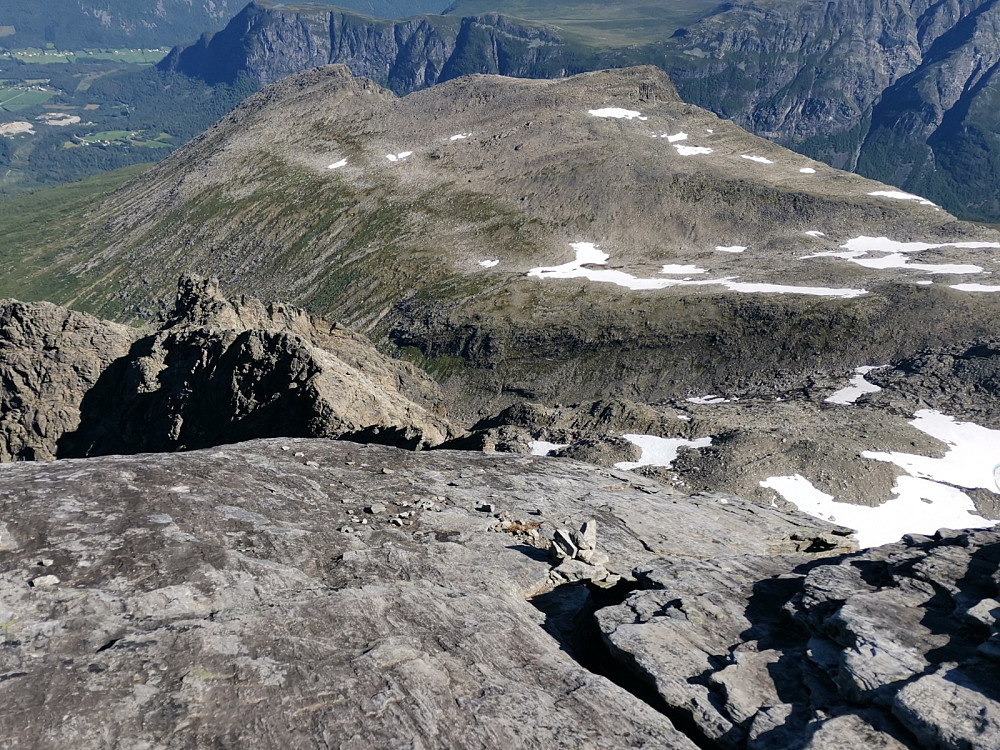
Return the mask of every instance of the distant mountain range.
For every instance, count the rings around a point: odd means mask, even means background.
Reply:
[[[858,0],[728,3],[724,5],[645,3],[641,9],[649,18],[630,42],[615,14],[627,19],[637,11],[626,2],[604,4],[607,19],[587,16],[584,7],[560,2],[541,9],[515,0],[491,6],[524,14],[528,20],[495,13],[461,16],[463,12],[491,7],[482,3],[459,3],[446,14],[390,22],[323,7],[254,2],[242,10],[224,30],[174,50],[162,67],[213,81],[231,81],[242,72],[263,85],[299,70],[339,61],[401,94],[469,73],[491,73],[527,77],[556,77],[592,69],[654,63],[672,75],[683,97],[764,136],[840,168],[847,168],[926,196],[967,218],[1000,222],[1000,103],[995,76],[1000,55],[1000,4],[994,0],[967,0],[960,3]]]
[[[151,46],[172,45],[221,28],[240,10],[245,0],[5,0],[0,6],[0,47],[15,48],[50,44],[61,49],[75,49],[91,46]],[[337,0],[336,5],[375,16],[396,17],[443,10],[447,0]]]

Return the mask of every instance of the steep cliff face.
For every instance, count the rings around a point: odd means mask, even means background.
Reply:
[[[550,30],[542,26],[515,22],[495,14],[463,18],[447,16],[420,16],[397,22],[378,20],[354,13],[311,6],[288,9],[263,3],[251,3],[220,33],[204,36],[194,45],[176,48],[160,66],[164,69],[177,71],[215,83],[232,81],[242,74],[263,86],[296,72],[332,63],[345,63],[353,74],[371,78],[402,94],[469,73],[488,73],[520,77],[543,77],[566,74],[567,64],[575,73],[588,67],[581,52],[570,48]]]

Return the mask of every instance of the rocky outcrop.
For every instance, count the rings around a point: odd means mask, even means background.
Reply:
[[[4,383],[0,420],[3,430],[1,460],[82,456],[198,448],[257,437],[282,436],[329,437],[388,443],[416,448],[436,444],[452,436],[437,387],[414,366],[382,357],[364,338],[287,305],[265,305],[252,298],[225,299],[215,283],[182,278],[175,309],[157,332],[138,332],[48,305],[4,304],[0,344],[5,355],[0,368]]]
[[[805,564],[778,558],[744,557],[703,560],[661,559],[637,574],[644,590],[633,593],[620,605],[597,611],[598,624],[617,659],[637,679],[642,679],[711,746],[726,748],[988,748],[1000,745],[1000,695],[995,682],[1000,611],[1000,533],[992,531],[963,533],[942,531],[934,537],[908,537],[902,542],[837,559]]]
[[[573,642],[587,609],[620,590],[565,583],[549,549],[555,532],[593,520],[578,534],[574,564],[626,576],[664,554],[704,557],[848,547],[833,526],[730,499],[682,496],[653,481],[566,460],[439,451],[419,452],[325,440],[282,439],[252,442],[201,451],[5,466],[0,473],[0,733],[11,747],[54,748],[69,741],[82,750],[118,743],[202,747],[220,739],[239,747],[302,747],[324,742],[351,747],[492,747],[695,748],[663,712],[594,668],[600,639]]]
[[[56,445],[61,436],[78,428],[80,423],[80,407],[84,394],[94,387],[104,371],[117,359],[126,355],[136,334],[132,329],[47,303],[24,303],[7,300],[0,302],[0,461],[51,459],[55,457]]]

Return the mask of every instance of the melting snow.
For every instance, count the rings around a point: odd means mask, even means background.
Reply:
[[[674,286],[691,286],[720,285],[731,291],[747,293],[786,293],[851,298],[867,294],[863,289],[842,289],[822,287],[805,287],[753,282],[736,282],[733,277],[699,280],[656,279],[643,279],[619,270],[584,268],[588,265],[604,265],[609,257],[592,243],[577,242],[570,245],[576,252],[576,259],[562,265],[551,267],[540,267],[529,270],[527,275],[545,279],[558,278],[562,279],[585,278],[592,281],[612,283],[634,290],[645,290],[662,289]]]
[[[947,444],[948,450],[944,457],[938,458],[894,452],[862,451],[862,457],[896,464],[908,473],[898,477],[893,492],[894,498],[877,507],[858,506],[834,501],[833,497],[818,490],[800,475],[768,478],[760,486],[773,488],[804,512],[853,528],[862,548],[895,542],[905,533],[930,534],[940,528],[987,528],[997,523],[979,516],[971,499],[957,487],[980,488],[1000,494],[996,471],[1000,457],[1000,430],[993,430],[968,422],[958,422],[954,418],[932,410],[920,410],[910,425]]]
[[[649,465],[670,468],[677,457],[681,447],[695,449],[711,446],[712,441],[711,437],[700,438],[692,441],[681,438],[664,438],[650,435],[626,434],[622,436],[643,450],[640,459],[636,462],[619,462],[615,464],[615,468],[623,470],[631,470],[641,466]]]
[[[799,172],[805,174],[815,174],[816,170],[815,169],[806,167],[807,168],[803,168],[799,169]]]
[[[771,160],[761,156],[742,154],[741,158],[753,161],[764,164],[772,164],[775,163]]]
[[[674,144],[674,147],[679,155],[684,156],[700,155],[713,153],[713,149],[705,147],[689,146]]]
[[[451,141],[455,141],[465,139],[471,137],[472,133],[461,133],[453,135],[448,139]]]
[[[696,397],[689,397],[685,400],[691,403],[704,405],[705,404],[712,404],[729,403],[731,400],[717,395],[711,394],[706,396]]]
[[[922,242],[898,242],[885,237],[874,237],[862,236],[850,240],[842,246],[843,252],[833,251],[821,252],[802,257],[804,259],[827,257],[844,259],[867,268],[882,270],[890,268],[910,268],[932,273],[966,274],[983,272],[983,267],[969,264],[927,264],[910,262],[905,254],[947,247],[971,249],[1000,248],[1000,243],[980,242],[960,242],[935,244]],[[887,253],[881,257],[864,257],[873,252]]]
[[[951,288],[961,291],[972,292],[1000,292],[1000,286],[986,285],[971,283],[964,284],[951,285]]]
[[[567,447],[568,444],[561,444],[539,440],[535,440],[530,442],[531,451],[531,455],[538,456],[546,456],[551,452]]]
[[[896,542],[906,533],[931,534],[939,528],[983,528],[992,526],[996,523],[983,518],[977,514],[974,504],[966,494],[950,486],[907,476],[899,477],[893,491],[896,496],[879,506],[874,507],[838,502],[812,485],[807,479],[797,474],[793,476],[776,476],[760,482],[761,486],[775,490],[800,510],[812,516],[853,528],[860,547],[865,548]]]
[[[390,162],[395,162],[403,160],[412,155],[413,151],[406,151],[395,154],[387,154],[386,157]]]
[[[867,393],[872,393],[879,392],[881,388],[865,380],[864,375],[879,368],[875,366],[865,366],[855,369],[855,374],[852,378],[849,385],[837,391],[824,400],[829,403],[849,405],[854,404],[859,397]]]
[[[662,267],[661,272],[663,274],[673,274],[680,275],[705,273],[705,270],[692,265],[667,264]]]
[[[609,108],[595,109],[589,110],[589,114],[596,117],[625,119],[629,120],[634,119],[638,119],[644,121],[649,118],[643,117],[640,112],[616,107]]]
[[[867,194],[871,196],[883,197],[892,199],[916,201],[922,205],[936,206],[936,204],[920,196],[900,191],[874,191]]]
[[[491,268],[496,266],[500,263],[499,259],[492,259],[480,261],[479,265],[485,268]]]
[[[736,245],[732,246],[716,246],[715,250],[720,252],[733,253],[740,253],[744,252],[748,248],[745,246],[741,246]]]
[[[338,169],[344,167],[348,163],[346,158],[338,161],[328,166],[328,169]]]

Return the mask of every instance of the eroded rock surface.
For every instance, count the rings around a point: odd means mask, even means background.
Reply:
[[[582,666],[568,642],[559,640],[558,614],[527,600],[556,590],[548,541],[558,529],[585,526],[575,538],[610,571],[627,574],[665,554],[704,557],[828,547],[839,537],[835,527],[717,497],[688,498],[645,478],[566,460],[439,451],[417,452],[337,441],[293,439],[257,441],[201,451],[0,466],[0,732],[15,748],[137,746],[203,747],[219,741],[236,746],[309,747],[324,743],[342,747],[696,747],[661,713],[619,685]],[[589,590],[576,583],[570,614],[584,606]]]
[[[289,305],[267,305],[246,296],[227,301],[215,283],[182,278],[176,306],[159,331],[137,331],[49,305],[6,303],[0,308],[3,392],[0,404],[0,460],[81,456],[197,448],[259,437],[280,436],[342,437],[416,447],[438,444],[452,435],[439,390],[431,379],[412,365],[383,357],[362,337]]]
[[[136,333],[129,328],[47,303],[22,303],[6,299],[0,302],[0,461],[43,459],[55,458],[57,440],[65,433],[77,429],[80,422],[80,404],[84,394],[92,388],[110,364],[127,353]]]
[[[918,537],[846,557],[803,564],[796,560],[750,556],[695,560],[672,557],[657,561],[638,574],[645,590],[631,594],[622,605],[598,610],[596,617],[608,643],[626,668],[655,688],[667,705],[684,713],[703,741],[727,748],[990,748],[1000,746],[1000,695],[995,678],[998,658],[1000,531],[942,532],[933,538]]]

